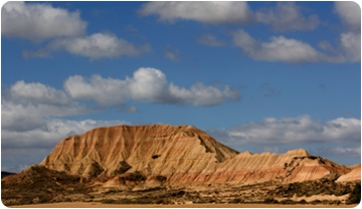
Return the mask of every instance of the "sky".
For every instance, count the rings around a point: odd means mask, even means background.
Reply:
[[[361,163],[361,11],[358,3],[350,2],[223,2],[8,2],[2,5],[1,18],[1,165],[3,171],[18,172],[33,164],[39,164],[52,150],[57,143],[67,136],[83,133],[97,127],[119,125],[138,125],[153,124],[192,125],[206,132],[220,142],[240,152],[249,151],[253,153],[269,152],[280,154],[292,149],[304,148],[311,154],[324,157],[342,164],[351,165]]]

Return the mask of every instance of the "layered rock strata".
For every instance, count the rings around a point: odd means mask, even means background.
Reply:
[[[71,136],[64,139],[54,148],[53,152],[42,161],[41,165],[53,170],[64,171],[69,174],[78,175],[92,179],[102,179],[107,181],[103,186],[128,186],[133,187],[140,185],[151,187],[162,185],[179,186],[192,185],[227,184],[243,185],[271,181],[283,183],[297,182],[318,179],[330,174],[344,175],[350,172],[352,168],[337,164],[324,158],[313,156],[303,149],[293,150],[281,155],[268,153],[254,154],[247,152],[240,153],[221,144],[204,132],[192,126],[151,125],[147,126],[126,126],[122,125],[95,129],[78,136]],[[141,182],[136,184],[131,182]]]

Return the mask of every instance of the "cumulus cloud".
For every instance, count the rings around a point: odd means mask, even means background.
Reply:
[[[23,81],[18,81],[8,89],[3,91],[2,103],[1,105],[2,129],[14,131],[26,131],[44,127],[44,118],[52,116],[63,116],[80,114],[85,113],[90,111],[90,108],[83,104],[72,100],[64,91],[55,89],[55,88],[38,83],[26,83]]]
[[[357,157],[361,156],[361,147],[337,147],[333,148],[320,148],[319,151],[327,154],[331,156],[342,156],[353,157]]]
[[[266,118],[261,122],[252,122],[240,125],[232,128],[210,131],[210,133],[227,144],[231,145],[252,144],[256,145],[259,144],[269,145],[282,144],[293,144],[330,143],[337,143],[352,144],[356,145],[360,144],[361,136],[361,121],[354,118],[339,118],[324,122],[313,121],[308,114],[294,118],[284,118],[280,119],[272,118]]]
[[[361,24],[361,9],[357,2],[350,1],[336,1],[335,3],[334,1],[335,9],[336,13],[338,14],[344,23],[350,27],[350,29],[353,29],[360,30]]]
[[[45,127],[31,130],[23,131],[13,131],[8,129],[2,130],[2,149],[29,148],[53,148],[59,141],[67,136],[72,135],[81,134],[94,128],[101,127],[118,125],[125,124],[129,124],[128,122],[116,120],[112,121],[90,120],[92,119],[77,121],[72,120],[50,119],[44,119]]]
[[[19,81],[12,85],[9,90],[8,95],[9,96],[10,96],[13,101],[16,100],[21,102],[21,101],[25,102],[26,101],[36,103],[48,104],[53,105],[65,105],[69,103],[70,101],[68,96],[66,95],[64,91],[53,88],[40,83],[26,83],[23,81]]]
[[[147,3],[142,6],[138,12],[141,16],[154,15],[158,15],[160,21],[164,21],[172,23],[177,19],[192,20],[198,21],[204,23],[218,24],[233,23],[247,23],[251,21],[253,15],[246,2],[228,2],[221,2],[153,2]]]
[[[361,55],[361,45],[360,24],[361,12],[359,6],[354,2],[335,2],[335,10],[347,27],[347,31],[341,33],[337,46],[333,46],[328,42],[324,40],[320,41],[319,46],[322,51],[317,50],[309,44],[299,40],[287,38],[283,36],[271,36],[267,42],[260,41],[255,39],[242,29],[235,31],[232,35],[234,45],[242,48],[244,54],[256,60],[273,61],[280,61],[290,63],[319,62],[332,62],[336,63],[347,62],[359,62]],[[275,8],[268,9],[264,8],[255,13],[255,19],[266,24],[271,24],[274,30],[281,32],[289,30],[312,30],[320,24],[319,18],[315,15],[311,15],[307,18],[303,16],[300,8],[294,2],[279,2]]]
[[[46,46],[33,51],[23,50],[23,56],[27,58],[38,58],[49,57],[53,51],[63,50],[72,54],[87,57],[91,59],[110,58],[117,58],[123,56],[136,56],[151,50],[151,46],[148,44],[137,46],[113,34],[107,33],[95,33],[91,35],[86,35],[86,31],[87,23],[81,19],[79,11],[71,12],[61,8],[54,8],[49,4],[14,2],[7,2],[2,8],[2,35],[10,38],[15,37],[27,39],[33,41],[40,42],[46,40],[50,40]]]
[[[207,34],[202,36],[197,39],[197,42],[205,45],[214,47],[221,46],[225,45],[225,41],[219,40],[214,36],[209,34]]]
[[[43,126],[45,124],[41,115],[39,115],[39,108],[33,105],[26,105],[25,107],[21,104],[17,104],[12,102],[6,101],[2,101],[1,108],[2,109],[1,113],[2,123],[1,122],[2,132],[5,129],[17,131],[23,131],[35,129]]]
[[[112,34],[96,33],[90,36],[59,39],[55,40],[48,45],[44,48],[33,51],[24,51],[23,55],[26,57],[44,57],[48,56],[51,52],[59,50],[64,50],[72,54],[88,57],[92,59],[109,58],[115,58],[123,56],[135,56],[150,51],[151,49],[150,45],[146,44],[141,46],[137,46],[130,43],[123,39],[119,38]]]
[[[293,39],[288,39],[283,36],[271,37],[268,42],[262,42],[258,41],[253,38],[247,33],[241,29],[232,34],[233,40],[234,45],[242,48],[244,53],[252,58],[257,60],[276,61],[280,61],[292,63],[312,62],[316,62],[322,60],[323,56],[310,45],[301,41]]]
[[[103,106],[114,106],[123,105],[128,99],[156,103],[179,104],[187,103],[198,106],[210,106],[220,104],[228,100],[234,101],[240,99],[240,95],[238,91],[232,89],[227,85],[222,89],[212,86],[206,86],[200,82],[193,85],[188,89],[174,85],[174,84],[167,81],[166,75],[159,70],[152,68],[141,68],[135,71],[132,78],[127,77],[123,80],[110,78],[103,78],[97,74],[88,79],[78,75],[69,77],[64,83],[64,89],[73,99],[80,99],[89,100]]]
[[[267,8],[269,9],[264,8],[256,12],[255,17],[256,15],[256,21],[261,22],[265,24],[271,24],[273,29],[281,32],[291,30],[312,30],[316,28],[320,23],[318,16],[313,14],[305,18],[302,13],[300,8],[293,2],[278,2],[275,8]]]
[[[241,29],[240,29],[232,33],[234,45],[241,48],[244,54],[256,60],[271,61],[280,61],[288,63],[322,62],[332,62],[336,63],[345,62],[356,62],[360,61],[361,51],[360,44],[361,46],[361,35],[353,32],[342,33],[340,38],[341,42],[339,47],[335,47],[326,41],[321,41],[318,46],[324,51],[319,51],[307,43],[294,39],[289,39],[283,36],[274,36],[270,37],[268,42],[259,41],[250,36],[248,33]]]
[[[340,38],[344,53],[344,60],[352,62],[359,62],[361,58],[361,34],[359,33],[348,32],[346,33],[342,33]]]
[[[34,41],[40,41],[51,38],[62,37],[82,36],[84,34],[87,24],[86,22],[80,19],[80,12],[76,11],[74,12],[70,12],[64,9],[59,8],[55,8],[48,4],[30,3],[11,1],[3,5],[1,15],[1,25],[2,35],[9,37],[16,37],[28,39]]]
[[[361,58],[361,35],[360,31],[361,27],[361,9],[357,3],[351,1],[345,2],[335,2],[334,5],[335,12],[338,14],[342,21],[342,22],[346,27],[346,31],[341,33],[340,37],[340,41],[341,49],[338,49],[343,52],[343,60],[350,62],[359,62]]]

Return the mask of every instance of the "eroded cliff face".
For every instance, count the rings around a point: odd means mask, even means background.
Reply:
[[[359,164],[360,165],[356,165],[349,168],[353,169],[348,173],[344,175],[342,175],[339,179],[338,177],[337,182],[341,182],[354,181],[359,180],[360,182],[361,176],[361,165]]]
[[[151,187],[162,185],[180,186],[191,185],[226,184],[225,183],[241,185],[272,181],[279,183],[286,183],[318,179],[332,173],[343,175],[353,170],[343,165],[339,165],[324,158],[312,156],[303,149],[293,150],[279,156],[271,153],[253,154],[248,152],[240,153],[221,144],[204,132],[192,126],[148,125],[150,126],[119,126],[94,129],[79,136],[72,136],[62,140],[54,149],[52,153],[40,163],[47,168],[59,171],[65,171],[69,174],[74,174],[93,179],[103,179],[104,186]]]

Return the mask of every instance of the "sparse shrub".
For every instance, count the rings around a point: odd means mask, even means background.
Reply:
[[[341,203],[341,201],[339,200],[333,200],[335,201],[330,201],[329,204],[332,205],[340,205]]]
[[[350,193],[347,203],[350,204],[359,204],[361,200],[361,185],[360,183],[356,183],[354,188],[352,192]]]
[[[321,200],[318,199],[314,200],[310,203],[314,205],[315,204],[321,204],[323,202]]]
[[[117,202],[113,199],[103,199],[99,202],[106,204],[111,204]]]
[[[269,204],[273,204],[280,203],[278,201],[273,198],[266,198],[263,202],[264,203]]]
[[[180,191],[176,193],[176,192],[171,194],[172,197],[176,197],[179,198],[183,196],[186,192],[182,190]]]
[[[240,198],[236,198],[232,200],[231,203],[237,204],[238,203],[242,203],[245,201]],[[215,201],[216,200],[212,201],[215,202]]]
[[[301,200],[297,203],[302,204],[307,204],[307,201],[304,199]]]
[[[167,179],[167,177],[161,175],[157,175],[156,178],[158,181],[162,183],[166,181]]]
[[[290,199],[286,199],[279,202],[282,204],[296,204],[296,202]]]
[[[135,171],[134,173],[129,173],[121,177],[120,176],[120,180],[126,181],[124,180],[133,181],[142,181],[146,180],[146,176],[144,175],[139,171]]]

